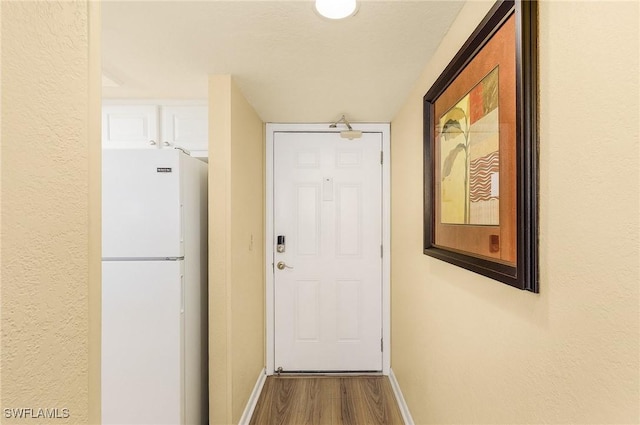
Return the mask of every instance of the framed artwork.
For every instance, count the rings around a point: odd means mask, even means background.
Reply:
[[[537,187],[538,176],[537,121],[537,2],[525,0],[497,2],[426,94],[424,98],[424,254],[437,258],[524,290],[538,292],[538,252]]]

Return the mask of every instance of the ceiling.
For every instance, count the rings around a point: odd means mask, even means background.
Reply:
[[[103,72],[120,86],[103,88],[104,98],[203,99],[207,97],[207,75],[212,74],[231,74],[244,95],[265,122],[326,122],[336,120],[343,112],[353,122],[388,122],[392,120],[462,6],[463,1],[361,1],[356,15],[343,21],[332,21],[315,14],[312,0],[284,1],[237,1],[107,1],[102,3],[102,42]]]

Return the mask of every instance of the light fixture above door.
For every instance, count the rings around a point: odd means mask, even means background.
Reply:
[[[320,15],[329,19],[335,19],[333,20],[343,19],[354,15],[357,10],[357,5],[356,0],[315,0],[315,6],[316,10]]]

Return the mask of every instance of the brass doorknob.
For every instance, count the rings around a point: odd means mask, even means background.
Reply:
[[[293,269],[293,267],[286,265],[283,261],[279,261],[276,266],[279,270],[284,270],[286,268]]]

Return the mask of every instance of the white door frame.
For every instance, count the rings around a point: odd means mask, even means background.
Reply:
[[[265,239],[265,267],[266,289],[265,299],[266,303],[266,369],[267,375],[275,374],[274,337],[274,258],[274,208],[273,201],[274,189],[273,185],[274,175],[274,134],[280,132],[308,132],[337,133],[343,129],[329,129],[329,123],[317,124],[292,124],[266,123],[266,160]],[[390,239],[390,124],[386,123],[366,124],[351,123],[353,128],[368,133],[380,133],[382,137],[383,162],[382,167],[382,239],[383,247],[382,270],[382,336],[383,340],[382,373],[389,376],[390,368]]]

